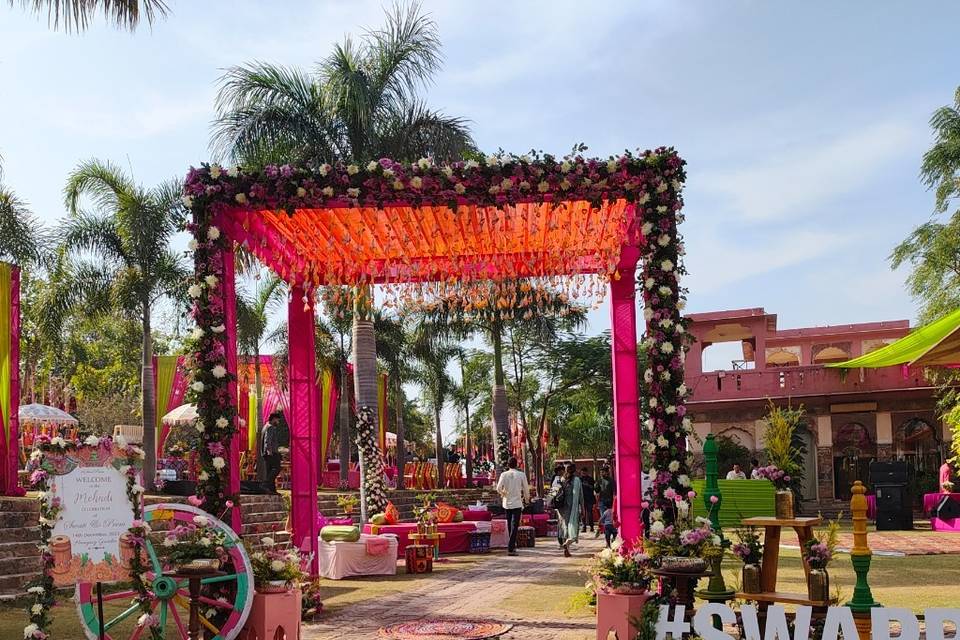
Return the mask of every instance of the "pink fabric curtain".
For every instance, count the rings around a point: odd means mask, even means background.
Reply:
[[[168,413],[182,404],[187,390],[187,378],[182,355],[178,358],[169,398],[166,406],[164,410],[164,414]],[[171,426],[167,424],[163,424],[157,442],[157,455],[161,456],[165,442],[171,430]]]

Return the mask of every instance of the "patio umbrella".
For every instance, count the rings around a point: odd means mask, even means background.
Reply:
[[[52,406],[34,403],[26,405],[20,406],[18,412],[19,422],[26,424],[46,424],[69,425],[75,425],[80,422],[68,413]]]
[[[912,332],[906,336],[886,346],[859,357],[843,362],[828,364],[827,367],[848,369],[853,368],[875,368],[898,365],[913,366],[940,366],[953,367],[960,366],[960,308],[950,314]]]
[[[190,424],[196,421],[198,416],[195,404],[185,404],[174,409],[161,418],[162,423],[171,425],[186,424]]]

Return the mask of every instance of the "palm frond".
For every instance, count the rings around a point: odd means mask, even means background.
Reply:
[[[378,120],[381,128],[378,134],[381,152],[384,156],[410,161],[414,161],[421,157],[432,157],[439,161],[454,161],[463,159],[468,153],[476,149],[469,131],[468,121],[464,119],[445,115],[438,111],[430,110],[421,100],[416,100],[393,107]]]
[[[19,0],[21,7],[39,16],[46,12],[49,24],[56,30],[62,26],[66,33],[84,31],[89,27],[96,13],[101,11],[108,20],[119,27],[134,30],[139,24],[143,17],[151,26],[156,19],[165,17],[170,12],[165,0]],[[16,4],[16,0],[9,0],[10,7]]]
[[[20,265],[30,265],[41,261],[46,233],[42,225],[32,213],[26,203],[0,183],[0,259],[7,258]]]
[[[323,81],[324,90],[329,96],[331,108],[343,127],[345,136],[350,146],[350,156],[359,160],[369,160],[371,151],[370,146],[374,113],[378,105],[379,97],[372,89],[368,70],[365,66],[362,54],[357,49],[348,36],[343,43],[335,45],[334,52],[320,64],[320,74]]]
[[[442,46],[436,24],[428,15],[421,12],[420,2],[411,2],[405,6],[399,2],[395,2],[392,8],[387,12],[385,25],[379,29],[367,31],[365,35],[365,52],[371,72],[371,80],[374,93],[383,97],[385,102],[402,102],[417,94],[419,90],[427,87],[442,66]]]
[[[78,252],[90,252],[100,257],[103,261],[113,264],[124,262],[128,262],[130,258],[121,238],[114,219],[108,215],[100,215],[79,211],[71,217],[64,220],[58,230],[59,242],[62,251],[69,253]]]
[[[80,210],[80,201],[85,196],[90,198],[95,208],[101,212],[112,212],[128,203],[137,191],[137,187],[121,168],[109,161],[101,161],[96,158],[83,162],[74,169],[69,176],[64,191],[65,206],[70,214],[77,214]]]

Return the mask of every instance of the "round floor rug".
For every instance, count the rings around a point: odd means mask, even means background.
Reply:
[[[513,625],[481,620],[420,620],[396,624],[380,628],[379,633],[380,637],[392,640],[457,640],[461,639],[478,640],[500,636],[510,630]]]

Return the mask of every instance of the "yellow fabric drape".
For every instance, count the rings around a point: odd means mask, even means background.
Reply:
[[[257,432],[259,405],[259,401],[256,392],[250,391],[248,395],[247,438],[248,436],[248,450],[252,452],[256,451]]]
[[[387,383],[388,377],[386,373],[381,373],[378,377],[378,392],[379,444],[381,453],[386,453],[387,411],[386,401],[387,399]]]
[[[12,279],[13,267],[5,263],[0,263],[0,421],[2,421],[3,438],[8,447],[13,447],[17,444],[9,442],[10,413],[13,402],[11,395],[11,332],[12,320],[11,316],[12,306]]]
[[[333,382],[333,372],[328,369],[322,372],[321,377],[321,409],[320,432],[320,454],[321,468],[325,468],[327,457],[330,437],[331,423],[330,419],[333,408],[330,401]]]
[[[158,433],[162,431],[162,417],[168,413],[168,404],[172,393],[174,380],[176,373],[178,360],[178,356],[173,355],[157,356],[156,379],[156,426]]]

